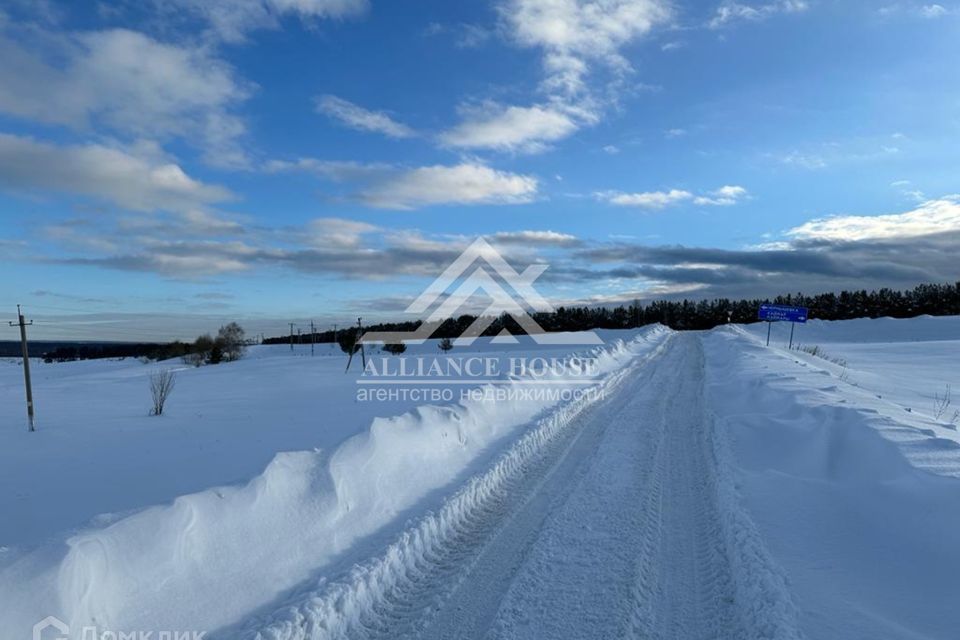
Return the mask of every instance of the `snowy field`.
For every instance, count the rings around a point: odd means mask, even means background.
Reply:
[[[145,365],[133,360],[33,365],[39,431],[26,434],[21,371],[14,359],[0,365],[0,638],[27,638],[34,623],[51,614],[69,623],[72,638],[90,626],[113,631],[204,630],[210,638],[408,637],[889,638],[955,638],[960,619],[956,599],[960,560],[960,418],[960,317],[812,322],[797,329],[795,342],[815,353],[786,349],[787,325],[776,326],[768,349],[765,325],[731,326],[704,333],[675,333],[661,327],[604,333],[590,387],[605,393],[567,402],[473,402],[434,406],[402,401],[356,402],[358,367],[344,376],[345,357],[323,345],[312,358],[307,347],[256,347],[240,362],[197,368],[171,362]],[[177,368],[177,385],[164,417],[150,417],[147,378],[159,368]],[[570,355],[575,349],[521,343],[453,350],[455,357],[478,351],[497,358]],[[959,397],[943,410],[936,407],[949,386]],[[430,341],[404,355],[439,353]]]

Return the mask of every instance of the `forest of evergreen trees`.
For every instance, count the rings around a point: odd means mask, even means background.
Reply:
[[[758,307],[764,303],[804,306],[810,308],[810,319],[835,320],[884,317],[905,318],[921,315],[960,315],[960,282],[953,284],[926,284],[907,291],[884,289],[872,291],[847,291],[808,296],[802,294],[778,296],[770,299],[734,300],[725,299],[703,300],[658,300],[643,304],[638,302],[613,308],[601,307],[562,307],[551,313],[536,313],[532,316],[543,329],[549,332],[631,328],[659,322],[676,330],[706,330],[725,323],[748,323],[757,321]],[[447,319],[432,336],[438,338],[456,338],[475,320],[476,316],[464,315],[454,319]],[[496,319],[483,334],[489,336],[496,335],[505,328],[513,335],[523,335],[523,329],[508,315]],[[414,331],[421,322],[387,323],[364,327],[369,331]],[[314,342],[334,342],[333,330],[314,334]],[[266,338],[266,344],[286,344],[290,337]],[[308,343],[312,336],[305,334],[298,339]]]

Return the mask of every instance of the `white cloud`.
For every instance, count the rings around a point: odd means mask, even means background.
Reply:
[[[699,196],[694,199],[695,204],[703,206],[731,206],[748,197],[748,192],[743,186],[730,185],[722,187],[706,196]]]
[[[812,170],[816,170],[839,164],[861,163],[882,161],[900,153],[900,148],[886,144],[877,144],[875,140],[867,139],[824,143],[808,151],[793,150],[783,155],[771,154],[766,155],[784,164]]]
[[[116,148],[97,144],[60,146],[8,134],[0,134],[0,186],[9,191],[24,193],[51,191],[94,197],[127,209],[139,211],[165,210],[188,211],[232,199],[232,194],[225,188],[204,183],[189,177],[178,165],[152,153],[144,153],[140,150]],[[194,213],[194,222],[199,221],[198,214]]]
[[[615,155],[620,153],[620,148],[615,145],[606,145],[601,149],[606,153],[611,155]]]
[[[522,231],[498,232],[490,236],[495,243],[506,244],[572,246],[581,242],[576,236],[548,230],[541,231],[527,230]]]
[[[748,197],[748,191],[740,186],[728,185],[704,195],[697,195],[687,190],[673,189],[666,191],[659,191],[632,193],[626,193],[613,191],[601,192],[594,195],[599,199],[618,206],[633,207],[658,210],[686,202],[690,202],[699,206],[731,206]]]
[[[714,16],[707,25],[712,29],[720,29],[736,22],[749,21],[761,21],[779,13],[800,13],[809,9],[809,3],[803,0],[782,0],[761,4],[751,5],[729,0],[719,6]]]
[[[327,160],[305,157],[293,161],[281,160],[269,160],[263,166],[263,170],[269,173],[298,172],[310,173],[320,177],[338,182],[363,180],[385,175],[396,170],[395,166],[384,163],[366,163],[353,161]]]
[[[232,110],[249,96],[251,87],[237,78],[232,68],[202,47],[176,45],[159,42],[141,33],[122,29],[61,35],[32,31],[17,39],[4,30],[0,35],[0,112],[29,120],[86,130],[97,123],[123,135],[164,139],[175,137],[198,142],[210,163],[225,166],[245,165],[248,160],[237,142],[246,133],[245,123]]]
[[[498,105],[489,103],[475,109],[467,110],[465,121],[440,135],[441,142],[449,147],[468,148],[483,148],[504,151],[516,151],[532,153],[543,151],[551,143],[571,135],[579,125],[566,113],[548,106],[523,107]]]
[[[597,194],[599,198],[618,206],[626,206],[653,209],[662,209],[686,201],[692,200],[694,196],[690,191],[673,189],[668,191],[662,191],[631,193],[607,192]]]
[[[916,209],[905,213],[875,216],[840,216],[810,221],[788,231],[787,235],[803,240],[844,241],[853,241],[887,239],[922,236],[931,234],[960,231],[960,195],[952,195],[935,200],[927,201]]]
[[[214,213],[198,209],[189,209],[176,213],[179,231],[192,235],[203,236],[214,236],[240,234],[245,232],[244,226],[233,220],[227,220]]]
[[[158,4],[174,13],[189,12],[200,17],[209,24],[211,32],[218,38],[227,42],[243,42],[248,32],[258,29],[276,28],[283,17],[295,16],[304,21],[326,18],[339,19],[360,16],[369,9],[369,0],[155,0]]]
[[[434,22],[429,24],[423,34],[429,36],[435,36],[443,34],[451,34],[455,39],[455,45],[459,48],[467,49],[480,47],[486,43],[495,33],[491,30],[475,24],[463,23],[448,25]]]
[[[943,17],[960,13],[960,7],[955,6],[949,7],[937,3],[921,4],[915,2],[899,2],[885,5],[879,8],[877,12],[882,17],[887,18],[899,15],[904,15],[929,19],[938,19]]]
[[[647,34],[656,26],[667,23],[672,15],[670,3],[664,0],[504,0],[500,6],[500,13],[507,28],[517,43],[523,46],[543,48],[544,52],[544,65],[547,75],[545,85],[548,90],[571,95],[580,93],[585,89],[584,82],[591,62],[597,61],[625,71],[631,67],[620,52],[621,47]]]
[[[808,169],[821,169],[828,166],[827,162],[821,155],[802,153],[795,150],[783,156],[780,160],[783,164],[798,166]]]
[[[544,75],[540,88],[547,98],[531,106],[505,106],[490,102],[466,111],[462,123],[439,135],[440,142],[449,147],[533,153],[547,150],[552,143],[570,136],[581,127],[596,124],[605,106],[616,101],[616,96],[625,89],[624,75],[633,69],[620,49],[672,19],[670,0],[497,0],[502,30],[518,46],[534,48],[541,50]],[[596,66],[614,71],[604,91],[588,86],[588,79]],[[641,82],[630,84],[633,90],[660,90]],[[433,32],[444,27],[435,26]]]
[[[931,4],[921,7],[920,12],[923,17],[930,18],[938,18],[946,15],[950,12],[946,8],[939,4]]]
[[[372,207],[407,210],[423,206],[443,204],[516,204],[530,202],[537,195],[538,182],[534,177],[495,170],[478,163],[464,163],[454,166],[435,165],[406,170],[373,185],[360,193],[361,200]]]
[[[359,247],[364,235],[377,232],[380,228],[372,224],[355,220],[340,218],[318,218],[308,223],[305,237],[309,244],[315,247],[323,248],[350,249]]]
[[[348,127],[358,130],[379,133],[394,138],[408,138],[417,135],[410,127],[393,119],[390,115],[382,111],[372,111],[333,95],[325,95],[315,98],[317,111],[334,119]]]
[[[685,136],[689,132],[682,128],[671,128],[664,133],[667,138],[676,138]]]
[[[297,171],[311,173],[329,180],[361,183],[356,196],[363,203],[378,208],[407,210],[439,204],[516,204],[530,202],[537,195],[538,183],[536,177],[495,170],[475,161],[467,161],[454,166],[438,165],[412,168],[387,164],[368,164],[350,161],[331,161],[312,158],[301,158],[295,161],[269,161],[263,168],[268,172],[286,172]]]

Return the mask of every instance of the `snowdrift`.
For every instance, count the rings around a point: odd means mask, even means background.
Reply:
[[[547,401],[497,403],[469,400],[453,406],[423,406],[401,416],[374,420],[367,432],[354,436],[333,451],[306,451],[278,454],[263,472],[244,486],[216,488],[178,498],[171,504],[147,509],[105,527],[87,530],[67,540],[65,547],[51,543],[16,561],[0,574],[0,600],[5,603],[0,629],[24,637],[35,622],[51,614],[67,621],[77,638],[84,626],[94,625],[103,630],[214,630],[230,624],[312,576],[355,543],[384,526],[427,495],[457,479],[479,455],[553,406]],[[629,342],[619,341],[592,351],[600,363],[596,384],[602,385],[639,355],[655,349],[671,332],[663,327],[651,327]],[[555,379],[555,387],[573,386]]]
[[[795,328],[795,343],[811,344],[832,343],[893,343],[956,340],[960,337],[960,316],[919,316],[914,318],[898,319],[887,317],[831,321],[823,320],[812,320]],[[771,344],[786,343],[790,332],[790,322],[773,323],[771,330]],[[767,331],[767,322],[759,322],[742,327],[749,333],[765,340]]]
[[[956,574],[960,561],[956,533],[960,527],[959,479],[960,447],[945,435],[956,432],[936,427],[929,418],[909,412],[848,379],[840,367],[816,358],[801,358],[793,352],[763,347],[763,343],[733,327],[715,330],[705,339],[709,404],[716,413],[717,427],[730,447],[725,455],[734,467],[737,487],[771,555],[789,577],[789,586],[799,605],[801,628],[807,638],[953,638],[960,623],[960,610],[955,606]],[[914,330],[905,320],[898,322],[901,336]],[[957,328],[957,318],[942,319]],[[897,350],[897,343],[888,343],[886,351]],[[836,332],[847,333],[848,328],[836,325]],[[860,333],[863,340],[878,338]]]

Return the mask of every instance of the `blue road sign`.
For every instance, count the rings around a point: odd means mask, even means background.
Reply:
[[[785,321],[801,323],[806,323],[808,318],[808,308],[791,306],[766,304],[762,304],[759,308],[758,316],[760,320],[764,320],[769,322],[776,321]]]

